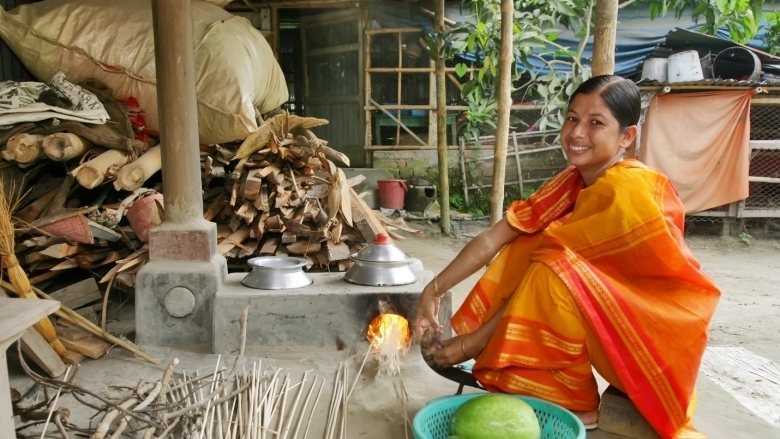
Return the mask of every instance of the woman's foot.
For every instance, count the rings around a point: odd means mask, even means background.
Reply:
[[[580,420],[588,430],[596,428],[598,423],[599,413],[597,409],[592,411],[572,411],[572,413],[580,419]]]

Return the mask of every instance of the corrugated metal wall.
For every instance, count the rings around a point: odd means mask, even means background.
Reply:
[[[34,81],[35,79],[24,67],[19,60],[4,43],[0,39],[0,81],[14,80],[17,81]],[[0,0],[0,6],[7,11],[13,9],[22,4],[32,3],[34,0]]]

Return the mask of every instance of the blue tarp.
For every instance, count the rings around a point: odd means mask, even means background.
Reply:
[[[632,5],[619,11],[616,45],[616,75],[629,76],[641,70],[642,61],[660,44],[664,43],[666,35],[677,27],[695,31],[700,27],[690,19],[690,10],[686,11],[679,22],[672,14],[650,20],[649,5]],[[430,18],[410,8],[396,7],[389,8],[381,7],[372,7],[372,17],[383,27],[402,27],[411,26],[423,28],[424,31],[432,31]],[[556,43],[575,52],[579,42],[571,30],[563,30]],[[461,16],[456,4],[448,3],[446,17],[457,21],[468,20],[468,16]],[[546,73],[548,70],[544,63],[536,59],[528,59],[538,73]],[[747,45],[760,49],[765,48],[760,38],[765,34],[763,30]],[[593,52],[593,41],[592,36],[584,50],[583,59],[589,60]],[[464,54],[459,57],[466,61],[474,61],[476,57],[472,54]],[[721,38],[728,39],[728,32],[724,28],[717,33]],[[775,5],[765,5],[765,11],[771,11],[780,8]],[[526,70],[526,66],[518,62],[518,69]],[[555,69],[562,71],[567,70],[563,65]]]

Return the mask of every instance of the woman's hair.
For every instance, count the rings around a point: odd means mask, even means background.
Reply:
[[[581,94],[589,95],[596,93],[603,99],[613,116],[619,123],[621,130],[624,130],[630,126],[638,124],[641,110],[641,100],[638,88],[633,81],[614,75],[602,75],[590,78],[579,86],[570,97],[569,106],[574,101],[575,97]]]

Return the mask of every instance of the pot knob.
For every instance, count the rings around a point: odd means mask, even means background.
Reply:
[[[376,245],[388,245],[390,244],[389,237],[386,233],[382,232],[381,232],[377,234],[377,237],[374,243]]]

